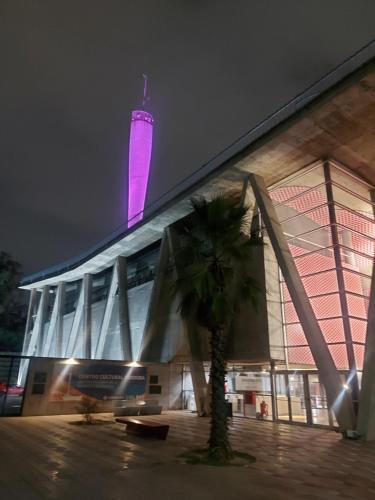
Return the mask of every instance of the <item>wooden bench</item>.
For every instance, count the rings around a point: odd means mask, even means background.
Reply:
[[[127,433],[137,435],[144,437],[151,437],[164,440],[167,438],[168,433],[169,429],[169,425],[161,424],[154,422],[141,420],[133,418],[116,418],[115,421],[122,424],[125,424]]]

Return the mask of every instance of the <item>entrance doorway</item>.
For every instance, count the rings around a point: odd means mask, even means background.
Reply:
[[[278,371],[275,375],[275,401],[276,419],[280,421],[305,424],[307,425],[334,426],[334,420],[331,412],[328,407],[327,400],[324,388],[320,382],[317,372],[298,372]]]

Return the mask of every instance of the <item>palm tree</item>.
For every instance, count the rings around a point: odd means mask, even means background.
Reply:
[[[226,334],[238,306],[243,300],[249,300],[255,303],[261,288],[255,279],[250,275],[248,263],[252,257],[254,245],[262,244],[260,238],[255,235],[250,236],[248,215],[248,208],[240,202],[240,195],[232,194],[228,196],[219,194],[208,201],[203,198],[191,199],[193,211],[180,228],[179,235],[180,246],[176,256],[176,263],[178,270],[178,277],[175,284],[175,290],[180,296],[180,312],[183,318],[195,320],[197,324],[210,332],[211,362],[210,374],[211,392],[211,422],[208,452],[209,458],[218,463],[227,463],[233,456],[228,435],[226,404],[225,399],[225,378],[226,370],[224,354]]]

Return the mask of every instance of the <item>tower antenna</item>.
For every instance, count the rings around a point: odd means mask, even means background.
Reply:
[[[142,103],[142,107],[144,108],[149,98],[147,96],[147,88],[148,78],[146,74],[143,74],[144,81],[143,98]]]

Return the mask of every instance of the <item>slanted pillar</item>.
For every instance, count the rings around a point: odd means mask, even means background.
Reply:
[[[66,344],[65,352],[63,352],[63,357],[71,357],[75,355],[76,351],[77,340],[79,335],[80,328],[83,314],[83,304],[84,302],[83,297],[84,293],[83,284],[83,280],[81,281],[78,299],[71,328],[69,334]]]
[[[125,256],[119,256],[116,260],[115,264],[117,273],[118,287],[119,305],[118,309],[119,313],[119,325],[123,359],[127,361],[132,361],[132,348],[130,327],[128,302],[127,283],[127,264]]]
[[[329,407],[334,411],[341,431],[351,430],[355,429],[355,417],[351,399],[347,391],[343,388],[341,379],[326,343],[318,322],[316,318],[300,277],[281,227],[275,210],[262,177],[255,174],[250,174],[249,179],[265,226],[279,265],[281,269],[297,314],[305,334],[306,338],[319,373],[320,380],[325,388]]]
[[[368,315],[364,359],[360,393],[359,404],[359,409],[357,431],[368,441],[375,440],[375,261],[373,263],[371,286],[368,308]],[[371,196],[373,203],[375,202],[375,191],[372,191]]]
[[[84,356],[87,360],[92,358],[91,342],[92,320],[92,312],[91,308],[92,296],[92,275],[86,273],[83,278],[83,326]]]
[[[157,269],[152,289],[140,352],[140,360],[161,362],[163,355],[164,341],[168,315],[171,311],[171,307],[173,304],[172,289],[172,285],[168,279],[169,251],[169,244],[166,231],[164,231],[160,247]]]
[[[46,317],[48,308],[49,296],[50,288],[48,285],[43,287],[42,291],[40,307],[39,306],[37,321],[38,319],[37,343],[36,356],[42,356],[44,344],[44,330],[46,321]]]
[[[354,409],[358,411],[359,388],[352,337],[347,299],[341,254],[340,249],[340,243],[337,225],[336,212],[334,204],[334,199],[329,162],[326,161],[323,166],[326,185],[326,190],[328,205],[328,210],[335,265],[337,279],[340,304],[342,315],[343,327],[350,373],[348,381],[352,391],[352,399],[354,403]]]
[[[57,303],[57,307],[56,330],[56,357],[62,357],[63,355],[62,345],[63,341],[64,312],[65,298],[65,282],[59,282],[57,290],[57,298],[56,296]]]
[[[25,355],[27,354],[28,348],[30,341],[31,333],[30,335],[31,326],[33,322],[33,315],[34,317],[36,311],[37,293],[37,289],[35,288],[31,290],[27,318],[26,322],[25,333],[23,343],[22,354]]]
[[[102,359],[104,354],[105,347],[105,343],[107,338],[110,323],[117,290],[118,284],[117,270],[115,264],[112,270],[112,274],[110,286],[107,295],[106,303],[101,326],[95,351],[94,359]]]

